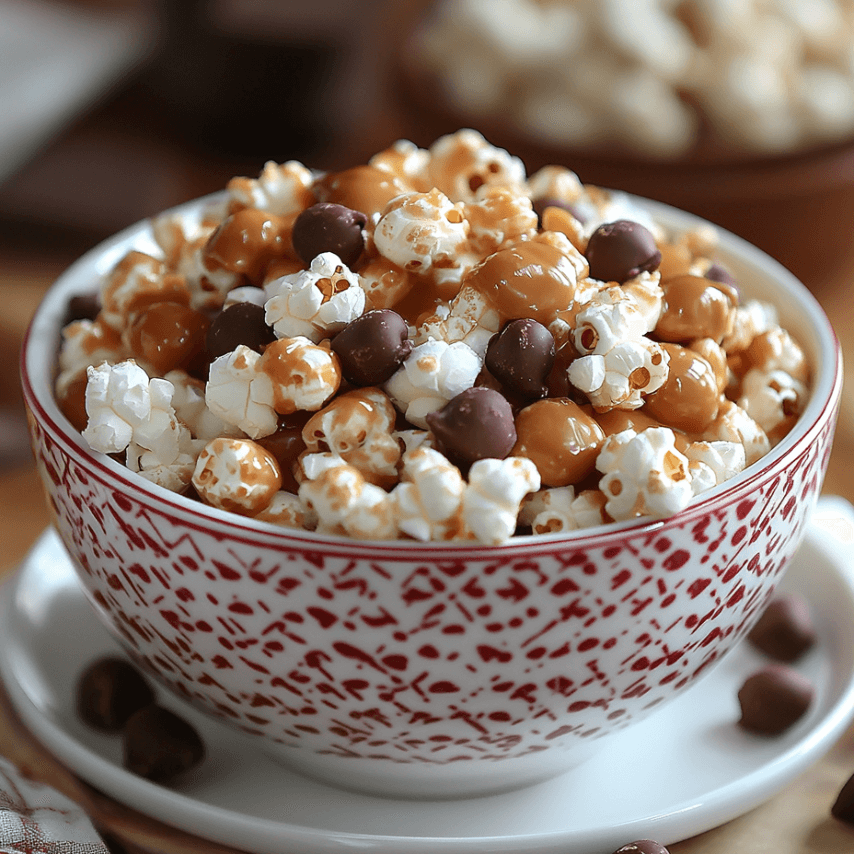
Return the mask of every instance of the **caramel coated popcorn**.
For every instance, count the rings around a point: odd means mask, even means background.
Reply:
[[[356,169],[315,177],[298,163],[267,164],[258,179],[234,178],[222,200],[193,218],[159,217],[152,228],[161,256],[131,250],[98,284],[98,314],[72,320],[63,331],[56,384],[59,404],[95,451],[123,459],[130,470],[160,487],[192,496],[214,507],[272,524],[358,538],[501,543],[520,533],[564,533],[619,520],[677,514],[698,495],[738,474],[781,440],[801,414],[810,394],[810,367],[798,343],[779,323],[774,307],[755,300],[741,304],[737,287],[714,257],[715,236],[707,227],[685,234],[669,234],[627,196],[584,185],[565,167],[548,167],[529,177],[520,161],[469,129],[442,138],[427,150],[402,140]]]

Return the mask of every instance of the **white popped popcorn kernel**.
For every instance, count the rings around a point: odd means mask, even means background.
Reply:
[[[473,385],[481,369],[482,361],[471,347],[461,342],[448,343],[431,338],[414,348],[404,363],[384,385],[386,391],[409,422],[427,430],[426,415],[442,407],[446,402]]]
[[[595,466],[604,475],[598,486],[607,498],[605,510],[616,522],[642,516],[668,517],[685,508],[693,497],[688,459],[676,449],[673,430],[663,427],[653,427],[637,433],[630,428],[607,438],[601,449]]]
[[[576,495],[573,485],[542,489],[527,496],[522,503],[519,516],[519,524],[531,527],[532,533],[540,535],[566,532],[600,525],[607,521],[604,511],[606,500],[604,494],[597,490],[585,490]]]
[[[732,332],[723,339],[721,345],[727,353],[739,352],[747,348],[754,338],[778,326],[778,321],[776,308],[770,304],[759,300],[751,299],[736,307]]]
[[[101,289],[101,311],[99,317],[101,322],[120,332],[128,325],[133,314],[155,302],[177,302],[188,304],[190,300],[190,290],[183,276],[168,269],[164,261],[142,252],[133,250],[127,253],[106,277]]]
[[[258,366],[260,355],[246,345],[239,345],[235,350],[219,357],[210,365],[209,376],[205,391],[205,401],[213,414],[227,423],[236,426],[253,439],[273,434],[277,428],[278,418],[274,406],[273,392],[269,382],[256,382],[261,375]]]
[[[181,426],[178,444],[178,455],[168,462],[161,459],[154,453],[133,442],[128,445],[126,456],[126,464],[129,469],[147,480],[172,492],[182,492],[190,485],[198,456],[205,444],[204,440],[192,439],[188,430]]]
[[[313,181],[313,174],[302,163],[292,160],[282,164],[271,161],[266,162],[258,178],[234,177],[227,183],[227,190],[230,200],[240,206],[262,210],[275,215],[284,216],[299,212],[313,204],[315,200],[310,188]]]
[[[365,292],[360,286],[359,276],[352,272],[332,251],[318,254],[312,261],[309,269],[283,276],[264,286],[268,299],[265,305],[265,319],[279,338],[305,337],[316,343],[340,330],[363,313],[365,306]]]
[[[526,495],[540,488],[540,476],[536,466],[531,460],[521,457],[508,457],[501,460],[489,458],[478,460],[471,466],[468,477],[468,484],[463,495],[463,517],[466,529],[480,542],[495,545],[505,542],[515,534],[520,505]]]
[[[620,341],[638,340],[654,328],[660,314],[663,295],[657,277],[634,280],[634,288],[618,286],[607,287],[592,294],[590,300],[577,315],[573,338],[576,349],[582,354],[604,354]]]
[[[433,448],[433,439],[432,434],[429,430],[411,429],[404,430],[395,430],[392,435],[401,446],[402,453],[413,451],[418,448]]]
[[[503,187],[484,185],[477,191],[475,202],[464,205],[464,215],[469,225],[469,244],[482,257],[495,252],[507,243],[533,238],[537,234],[538,220],[530,199],[527,195],[518,195]]]
[[[339,396],[309,419],[301,433],[309,454],[319,451],[330,451],[360,471],[367,481],[382,486],[390,486],[397,481],[397,464],[401,455],[401,446],[392,434],[396,415],[395,410],[387,395],[377,388],[362,388]]]
[[[93,320],[84,319],[71,322],[63,328],[61,346],[58,359],[59,373],[56,382],[56,395],[61,398],[74,380],[85,375],[87,368],[105,362],[116,363],[122,361],[130,356],[116,330],[97,319]]]
[[[88,381],[85,395],[88,424],[82,434],[92,449],[107,454],[123,452],[132,441],[168,460],[172,449],[177,457],[180,429],[170,403],[173,386],[166,380],[149,378],[145,371],[131,359],[114,365],[105,362],[87,369]]]
[[[372,156],[368,162],[370,166],[392,174],[407,186],[418,192],[427,192],[432,187],[427,176],[427,170],[430,158],[429,152],[408,140],[402,139],[397,141],[388,148]]]
[[[281,472],[277,460],[265,449],[249,439],[216,438],[207,443],[199,454],[192,478],[193,485],[201,498],[214,507],[248,516],[254,516],[268,506],[282,486]]]
[[[691,442],[683,452],[689,461],[692,489],[695,495],[714,487],[733,477],[745,468],[746,462],[744,447],[740,443],[725,441],[704,442]]]
[[[773,445],[782,437],[776,435],[777,428],[789,425],[801,412],[808,395],[806,386],[785,371],[776,369],[768,370],[751,368],[742,379],[741,394],[736,403],[765,431]]]
[[[338,390],[341,380],[341,369],[337,355],[330,350],[326,341],[323,346],[314,344],[311,340],[302,336],[283,338],[269,344],[258,362],[258,374],[252,386],[261,400],[268,401],[278,414],[286,415],[298,410],[313,411],[319,410]]]
[[[462,204],[454,204],[439,190],[433,189],[426,193],[407,193],[392,199],[383,211],[372,236],[377,249],[385,257],[405,270],[423,275],[440,275],[443,281],[451,279],[458,282],[477,259],[467,257],[466,252],[469,235],[469,225],[465,218]]]
[[[576,359],[569,365],[568,376],[571,383],[586,394],[597,411],[606,411],[610,409],[636,409],[643,405],[643,397],[659,389],[667,379],[669,371],[669,354],[656,342],[641,337],[640,341],[620,341],[603,355],[591,354]]]
[[[552,199],[567,203],[583,201],[586,195],[585,189],[576,173],[565,167],[556,165],[549,165],[541,168],[528,178],[528,193],[531,199]]]
[[[432,184],[454,201],[474,201],[478,189],[485,184],[497,184],[508,188],[516,194],[524,194],[526,186],[526,175],[524,165],[520,158],[511,155],[505,150],[492,145],[476,130],[464,129],[439,138],[429,148],[430,157],[428,176]]]
[[[469,346],[482,360],[489,341],[501,328],[501,316],[480,291],[469,285],[463,285],[448,307],[441,305],[433,315],[423,320],[414,337],[416,344],[423,343],[430,339],[440,340],[449,343],[462,342]]]
[[[708,427],[701,438],[707,441],[726,441],[741,444],[745,452],[746,464],[749,465],[761,458],[770,450],[771,446],[768,436],[759,424],[739,405],[724,398],[720,404],[717,417]]]
[[[193,438],[206,441],[221,436],[237,436],[240,432],[238,428],[215,415],[208,407],[205,397],[205,384],[182,370],[176,369],[167,373],[163,378],[172,383],[174,391],[171,402],[179,421],[188,427]]]
[[[377,539],[394,539],[397,534],[394,507],[390,496],[381,488],[366,482],[358,470],[344,463],[325,468],[315,479],[304,481],[299,488],[299,496],[305,506],[317,515],[317,531],[323,533],[344,534],[364,540]]]
[[[757,369],[765,372],[780,371],[786,372],[799,382],[806,383],[809,377],[809,363],[803,350],[787,331],[776,326],[756,336],[750,344],[746,351],[747,360],[751,369]]]
[[[255,519],[284,527],[311,530],[315,529],[317,522],[316,514],[305,505],[298,495],[281,490],[279,490],[268,505],[254,516]]]
[[[448,461],[441,453],[430,447],[422,446],[405,453],[402,459],[400,482],[391,493],[400,531],[410,537],[422,541],[454,539],[460,535],[463,526],[462,515],[462,499],[466,486],[459,469]]]

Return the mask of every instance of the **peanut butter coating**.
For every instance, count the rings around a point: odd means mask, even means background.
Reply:
[[[666,281],[661,284],[664,295],[664,310],[655,328],[655,336],[662,341],[685,344],[697,338],[710,338],[719,343],[731,330],[734,318],[735,305],[730,294],[725,292],[718,284],[700,276],[680,275]]]
[[[546,325],[558,310],[568,308],[574,301],[576,289],[576,274],[569,259],[556,247],[540,241],[526,241],[495,252],[471,270],[463,283],[475,287],[505,319],[531,318]]]
[[[266,267],[275,259],[290,253],[290,223],[280,217],[258,210],[247,208],[236,212],[224,220],[211,236],[204,250],[204,259],[209,265],[244,275],[254,284],[261,285]]]
[[[708,361],[695,352],[677,344],[663,343],[663,347],[670,357],[668,378],[662,387],[646,397],[644,412],[656,419],[662,424],[691,435],[701,434],[717,416],[720,398],[716,375]]]
[[[578,483],[593,471],[597,454],[605,438],[605,433],[595,420],[571,400],[564,398],[550,398],[538,401],[522,410],[516,418],[517,441],[511,452],[512,456],[527,457],[536,465],[540,473],[543,486],[556,487]]]
[[[392,174],[369,165],[362,165],[338,172],[332,173],[319,180],[315,186],[315,191],[320,202],[331,202],[365,214],[368,218],[382,211],[391,199],[406,191],[406,187]]]

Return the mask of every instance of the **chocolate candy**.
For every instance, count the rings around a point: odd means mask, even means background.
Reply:
[[[771,736],[780,734],[792,726],[805,714],[813,699],[814,689],[810,680],[786,665],[772,664],[753,674],[744,682],[737,695],[741,709],[740,727],[754,733]]]
[[[104,731],[119,731],[134,713],[154,702],[155,694],[144,676],[128,661],[115,657],[104,657],[93,662],[83,673],[78,683],[76,701],[78,714],[83,721],[91,726]]]
[[[331,348],[339,358],[344,379],[356,386],[378,385],[389,379],[412,350],[412,344],[408,337],[407,325],[401,316],[388,308],[368,312],[351,322],[332,339]]]
[[[715,261],[704,273],[705,278],[736,288],[737,284],[734,278],[728,270],[720,264]]]
[[[767,607],[747,637],[751,644],[770,657],[783,662],[793,662],[813,646],[816,636],[808,603],[801,595],[789,594],[774,598]]]
[[[368,221],[365,214],[331,202],[320,202],[302,211],[293,223],[292,242],[295,251],[307,265],[318,255],[325,252],[334,252],[347,267],[353,267],[361,256],[364,246],[362,231]]]
[[[205,752],[203,742],[193,726],[172,712],[158,705],[150,705],[131,716],[124,727],[123,764],[126,769],[147,779],[159,782],[166,782],[197,765],[203,759]]]
[[[651,272],[657,269],[661,261],[661,254],[650,231],[640,224],[629,220],[620,220],[601,225],[591,235],[585,252],[590,268],[590,276],[601,281],[623,283],[643,272]]]
[[[532,201],[532,207],[538,218],[538,225],[542,228],[542,220],[544,211],[549,207],[554,207],[565,211],[572,215],[579,223],[584,224],[587,218],[581,209],[577,206],[558,198],[550,197],[545,197]]]
[[[553,336],[547,328],[533,319],[519,319],[512,321],[490,339],[485,356],[485,364],[490,373],[511,392],[530,399],[544,397],[548,392],[545,382],[555,361],[555,345]]]
[[[427,423],[435,438],[438,450],[457,466],[465,468],[478,459],[489,458],[504,459],[516,443],[516,433],[512,409],[506,399],[495,390],[483,387],[473,387],[464,391],[452,399],[441,409],[426,416]]]
[[[134,355],[150,364],[160,376],[176,368],[187,368],[195,357],[206,349],[206,340],[210,322],[205,315],[189,306],[171,302],[158,302],[147,307],[136,316],[129,329],[127,339],[130,348]]]
[[[846,782],[840,791],[835,802],[831,808],[831,813],[833,817],[850,825],[854,825],[854,774]]]
[[[669,854],[668,849],[659,843],[648,839],[641,839],[627,844],[616,850],[613,854]]]
[[[220,312],[213,320],[206,336],[206,346],[209,357],[213,359],[232,351],[242,344],[259,353],[269,344],[276,340],[274,330],[265,323],[265,311],[263,307],[253,303],[243,302],[234,304]]]
[[[94,320],[98,315],[100,311],[100,296],[96,293],[90,294],[80,294],[72,296],[68,301],[64,325],[76,320]]]

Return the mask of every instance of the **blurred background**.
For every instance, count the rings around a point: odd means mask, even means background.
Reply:
[[[0,515],[7,519],[2,565],[15,563],[48,520],[31,466],[20,399],[16,354],[29,317],[50,282],[80,254],[128,224],[181,202],[221,188],[232,175],[257,175],[266,160],[298,159],[316,168],[333,170],[357,164],[401,136],[426,146],[440,134],[468,125],[522,156],[531,172],[548,161],[568,165],[586,182],[638,192],[692,210],[750,239],[783,262],[813,289],[834,320],[846,351],[854,353],[850,318],[854,252],[854,2],[848,0],[70,0],[0,0],[0,297]],[[832,466],[827,485],[834,492],[854,491],[843,466]],[[854,453],[854,437],[841,430],[835,459]],[[852,405],[845,399],[842,420],[852,424]]]

